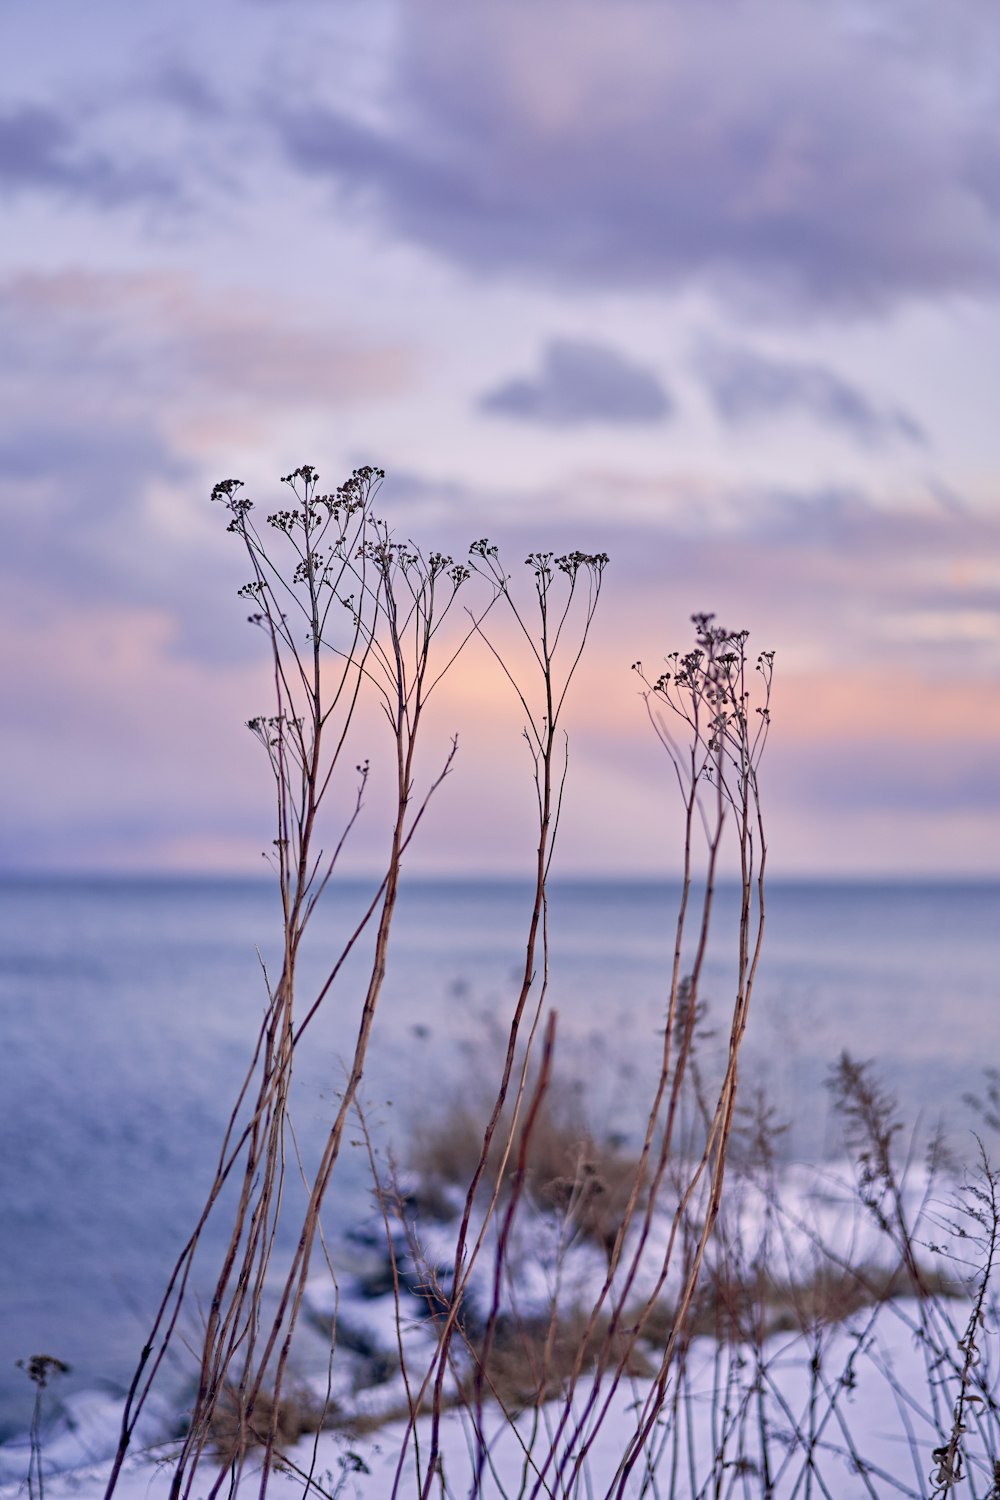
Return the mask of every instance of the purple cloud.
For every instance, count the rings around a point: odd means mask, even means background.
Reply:
[[[805,415],[825,426],[845,431],[864,446],[874,446],[886,441],[899,440],[918,445],[926,443],[926,435],[918,423],[902,410],[873,403],[859,388],[818,363],[771,358],[744,347],[712,345],[701,351],[694,364],[719,415],[730,424],[741,425],[779,415]]]
[[[139,201],[162,202],[177,195],[177,185],[172,175],[157,165],[130,166],[113,161],[107,154],[82,149],[78,136],[64,118],[51,109],[27,104],[0,113],[0,192],[53,191],[104,208]]]
[[[369,201],[391,230],[473,268],[595,285],[669,288],[694,279],[788,307],[879,311],[905,297],[996,288],[1000,279],[998,240],[1000,155],[996,81],[966,89],[963,70],[975,60],[912,37],[908,46],[894,45],[888,31],[854,26],[844,12],[777,0],[767,7],[654,5],[628,0],[612,8],[586,0],[455,9],[436,1],[406,13],[381,125],[355,119],[329,101],[272,104],[270,115],[288,157],[299,167]]]
[[[672,403],[660,381],[651,370],[626,358],[608,345],[586,340],[555,339],[547,345],[539,375],[512,379],[482,397],[479,404],[485,412],[562,428],[600,423],[635,424],[658,422],[671,415]]]
[[[152,88],[162,100],[198,122],[218,120],[224,111],[223,101],[210,76],[182,58],[175,57],[159,62],[152,73]]]
[[[207,294],[197,281],[179,276],[68,273],[16,277],[0,284],[0,503],[10,516],[0,566],[0,587],[31,577],[39,594],[82,605],[106,599],[163,609],[176,620],[175,650],[194,656],[230,657],[252,648],[233,627],[235,590],[246,568],[219,528],[219,547],[207,547],[185,513],[186,497],[207,496],[215,472],[204,473],[204,450],[215,427],[223,443],[235,427],[255,439],[272,413],[331,407],[396,389],[406,377],[406,356],[399,349],[347,345],[326,327],[285,317],[278,303]],[[181,512],[170,525],[164,519],[163,506],[176,504]]]
[[[992,680],[1000,654],[1000,633],[984,625],[1000,615],[1000,575],[990,561],[1000,547],[1000,520],[934,504],[931,492],[895,509],[877,502],[863,490],[832,486],[807,491],[758,485],[694,484],[682,477],[643,481],[619,472],[578,472],[561,484],[528,492],[434,483],[414,473],[390,473],[383,495],[394,524],[431,529],[457,555],[469,534],[488,531],[513,557],[538,545],[540,516],[546,517],[545,545],[560,549],[608,550],[613,561],[606,580],[609,613],[636,617],[636,647],[650,599],[663,594],[676,601],[682,619],[699,607],[723,611],[728,626],[751,624],[773,644],[794,642],[818,661],[868,668],[876,661],[936,673],[960,651],[963,672]]]

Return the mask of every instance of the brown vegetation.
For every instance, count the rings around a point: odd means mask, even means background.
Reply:
[[[413,1156],[422,1185],[409,1200],[375,1171],[397,1338],[384,1375],[399,1380],[405,1424],[391,1497],[400,1495],[408,1454],[416,1459],[419,1500],[450,1492],[442,1466],[442,1420],[457,1408],[468,1423],[470,1497],[489,1493],[490,1423],[510,1423],[525,1451],[519,1495],[574,1497],[588,1492],[590,1452],[624,1385],[639,1382],[607,1500],[622,1500],[635,1482],[664,1496],[729,1495],[737,1478],[773,1495],[776,1476],[791,1476],[795,1495],[832,1494],[820,1470],[834,1429],[863,1493],[880,1498],[843,1410],[886,1308],[908,1321],[924,1357],[930,1429],[938,1434],[932,1494],[951,1494],[971,1471],[970,1434],[975,1432],[977,1475],[998,1451],[998,1412],[980,1356],[998,1234],[997,1179],[985,1158],[964,1202],[972,1222],[971,1317],[960,1327],[948,1301],[961,1277],[929,1261],[908,1202],[893,1103],[866,1066],[842,1057],[831,1083],[857,1169],[857,1200],[889,1247],[877,1265],[835,1254],[814,1237],[805,1260],[790,1265],[788,1245],[810,1227],[790,1221],[777,1184],[775,1130],[764,1101],[747,1122],[738,1117],[740,1058],[764,936],[766,844],[757,773],[769,732],[773,653],[747,657],[747,635],[695,615],[695,643],[651,677],[634,664],[651,725],[668,757],[668,781],[679,794],[680,903],[669,930],[656,1074],[632,1153],[601,1138],[553,1086],[558,1018],[549,1010],[548,886],[569,764],[561,720],[600,599],[606,555],[529,553],[527,589],[518,589],[486,538],[473,542],[466,564],[395,539],[371,510],[381,471],[361,469],[334,494],[320,494],[316,471],[306,465],[287,477],[293,500],[267,518],[288,559],[278,564],[235,480],[216,487],[254,574],[242,592],[267,640],[274,681],[273,713],[249,721],[275,777],[274,864],[282,908],[283,959],[202,1216],[178,1262],[128,1396],[110,1498],[139,1416],[177,1328],[202,1230],[230,1178],[239,1186],[231,1237],[208,1310],[190,1422],[174,1464],[171,1500],[237,1490],[249,1450],[259,1447],[259,1491],[296,1437],[351,1414],[299,1397],[288,1364],[315,1255],[333,1269],[319,1216],[361,1086],[384,978],[404,855],[457,750],[454,741],[416,798],[416,755],[425,704],[456,655],[475,637],[512,689],[523,718],[537,817],[522,970],[511,994],[497,1069],[485,1103],[423,1126]],[[349,791],[340,762],[362,694],[381,705],[393,753],[392,831],[380,888],[304,1009],[296,990],[300,947],[369,786],[368,763],[358,765]],[[318,1160],[301,1161],[288,1114],[294,1064],[318,1009],[337,1002],[356,1041],[345,1087]],[[722,876],[736,877],[740,912],[728,939],[734,982],[720,1025],[722,1064],[713,1076],[699,1062],[706,957]],[[550,1305],[521,1311],[511,1296],[517,1229],[555,1223]],[[773,1339],[788,1328],[809,1352],[807,1407],[773,1422]],[[296,1162],[308,1200],[291,1265],[275,1277],[271,1259],[289,1159]],[[692,1449],[693,1351],[703,1333],[713,1341],[711,1452]],[[347,956],[370,927],[372,963],[360,995],[342,997],[338,985]],[[420,1213],[454,1223],[449,1265],[432,1262],[422,1247]],[[596,1248],[599,1273],[585,1298],[562,1289],[569,1254]],[[763,1184],[764,1226],[750,1249],[741,1234],[740,1191]],[[486,629],[491,610],[504,611],[524,652],[513,662]],[[447,646],[441,630],[466,586],[481,590]],[[416,1301],[427,1338],[411,1359],[402,1331]],[[849,1327],[853,1351],[839,1369],[830,1367],[833,1330]],[[320,843],[321,811],[340,798],[341,826]],[[915,1474],[925,1458],[908,1412],[905,1429]],[[338,1355],[337,1317],[330,1322],[331,1360]],[[732,1145],[739,1171],[726,1182]]]

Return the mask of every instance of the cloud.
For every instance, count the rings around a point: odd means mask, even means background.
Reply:
[[[401,345],[370,343],[347,330],[309,320],[274,299],[215,292],[185,274],[69,272],[18,275],[0,284],[0,385],[9,421],[37,427],[43,413],[75,413],[99,432],[105,423],[142,411],[153,425],[173,431],[239,411],[256,419],[309,408],[321,410],[395,394],[412,379],[412,359]]]
[[[152,71],[152,88],[161,99],[184,114],[204,124],[218,120],[223,114],[223,102],[209,75],[179,56],[160,60]]]
[[[622,424],[649,423],[663,420],[672,411],[672,403],[657,376],[645,367],[626,358],[610,347],[593,341],[557,339],[547,345],[540,375],[513,379],[483,396],[479,404],[483,411],[557,427],[574,427],[599,422]]]
[[[750,629],[750,650],[777,650],[773,734],[764,769],[773,855],[780,866],[818,870],[962,870],[994,866],[991,842],[1000,792],[1000,700],[992,690],[1000,667],[1000,629],[986,630],[988,613],[1000,618],[1000,573],[991,563],[1000,548],[1000,517],[949,514],[917,496],[891,510],[860,491],[828,489],[810,493],[735,487],[694,496],[683,478],[640,486],[619,474],[568,477],[562,486],[523,495],[445,491],[455,515],[448,544],[455,551],[489,519],[520,598],[530,605],[530,580],[520,561],[533,546],[606,548],[610,554],[600,605],[567,715],[577,779],[599,762],[589,789],[594,802],[603,806],[613,786],[647,807],[664,770],[643,751],[646,728],[629,663],[640,657],[654,676],[668,651],[690,644],[690,613],[714,608],[722,625]],[[654,850],[632,826],[621,846],[609,827],[607,847],[654,863]],[[504,617],[490,616],[490,634],[513,658],[518,643],[504,634]],[[471,743],[474,757],[501,740],[498,723]],[[486,711],[461,678],[461,704],[476,704],[477,725]],[[497,768],[498,797],[511,797],[506,768]],[[588,853],[569,839],[570,858],[586,864]],[[445,529],[443,514],[435,519],[435,536]]]
[[[210,391],[216,399],[259,400],[295,406],[310,397],[317,404],[352,401],[398,390],[411,374],[407,354],[397,345],[372,346],[342,330],[308,321],[273,297],[218,293],[184,273],[129,273],[70,271],[47,274],[23,273],[0,284],[0,375],[17,366],[26,374],[65,371],[68,379],[95,373],[117,386],[120,395],[175,393],[175,399],[201,405]]]
[[[177,180],[168,170],[151,164],[123,165],[104,153],[83,149],[76,131],[54,110],[36,105],[23,105],[0,113],[0,192],[47,191],[82,200],[102,209],[137,202],[161,202],[178,196]]]
[[[902,409],[877,405],[856,386],[821,364],[803,361],[776,359],[739,346],[714,344],[705,347],[695,359],[695,368],[721,417],[734,427],[781,415],[805,415],[824,426],[846,432],[863,446],[872,447],[891,440],[922,446],[927,438],[919,424]]]
[[[475,269],[541,278],[559,284],[668,288],[695,281],[777,306],[815,311],[883,311],[904,298],[996,289],[1000,278],[1000,129],[996,79],[984,61],[996,52],[1000,19],[981,12],[964,48],[943,46],[890,6],[882,25],[859,25],[849,9],[782,0],[720,7],[627,0],[610,8],[599,0],[513,0],[461,9],[433,0],[416,10],[405,8],[380,123],[374,124],[326,98],[271,100],[269,116],[288,157],[301,171],[325,178],[380,216],[389,230]]]
[[[0,794],[3,829],[0,839],[0,864],[20,868],[58,864],[68,859],[85,865],[163,863],[163,846],[173,837],[216,835],[262,827],[264,779],[254,776],[256,758],[244,726],[248,706],[269,701],[264,660],[222,664],[210,654],[180,656],[175,649],[176,624],[168,610],[141,604],[45,598],[5,587],[0,603],[0,666],[9,689],[3,734],[8,774]]]
[[[24,275],[0,284],[0,503],[9,517],[0,564],[0,585],[30,578],[39,598],[82,604],[105,599],[165,609],[176,622],[175,650],[218,657],[243,649],[234,636],[232,596],[244,567],[204,520],[218,453],[235,433],[249,432],[251,454],[275,423],[391,393],[409,378],[408,356],[400,348],[370,346],[319,323],[306,326],[273,302],[257,304],[247,297],[213,294],[186,276],[69,273]]]
[[[459,556],[470,537],[488,533],[513,559],[537,548],[604,550],[612,556],[605,583],[608,612],[616,616],[615,632],[633,658],[657,647],[648,625],[670,613],[682,625],[695,609],[715,609],[729,627],[752,626],[757,644],[777,646],[804,671],[837,663],[847,671],[868,672],[876,662],[890,676],[904,668],[933,682],[950,672],[984,683],[994,681],[1000,665],[1000,610],[1000,570],[988,562],[1000,553],[1000,518],[939,506],[930,492],[878,499],[859,488],[829,486],[809,490],[715,481],[682,473],[639,479],[620,470],[576,470],[550,486],[523,491],[432,482],[423,475],[389,473],[383,493],[384,507],[394,525],[431,530],[442,545]]]

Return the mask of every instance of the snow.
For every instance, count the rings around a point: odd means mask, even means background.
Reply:
[[[818,1400],[814,1457],[826,1491],[837,1498],[870,1493],[861,1474],[863,1465],[875,1495],[929,1493],[933,1450],[942,1440],[925,1396],[927,1384],[923,1356],[910,1326],[920,1321],[917,1306],[900,1303],[873,1343],[859,1352],[858,1329],[841,1328],[828,1337],[823,1360],[828,1379],[840,1391],[835,1401]],[[675,1421],[658,1421],[642,1458],[657,1467],[659,1495],[671,1494],[669,1476],[677,1453],[677,1495],[694,1496],[717,1471],[725,1487],[736,1477],[750,1485],[733,1493],[764,1494],[758,1419],[741,1424],[719,1399],[720,1370],[725,1389],[732,1362],[743,1358],[753,1368],[758,1358],[747,1349],[721,1351],[712,1339],[698,1339],[688,1355],[684,1398]],[[808,1433],[810,1407],[817,1394],[810,1366],[812,1351],[802,1338],[775,1337],[760,1350],[759,1366],[768,1371],[766,1401],[770,1467],[775,1500],[801,1493],[807,1459],[803,1444],[790,1439],[794,1425]],[[299,1470],[311,1472],[328,1494],[342,1482],[341,1495],[386,1500],[391,1495],[407,1429],[397,1421],[364,1438],[328,1433],[301,1442],[289,1455]],[[523,1413],[511,1427],[493,1407],[485,1410],[488,1455],[482,1494],[512,1496],[531,1493],[531,1464],[525,1482],[525,1446],[531,1445],[534,1465],[541,1467],[563,1408],[552,1402],[538,1412]],[[650,1381],[630,1381],[617,1389],[601,1427],[583,1429],[593,1439],[572,1495],[605,1495],[614,1483],[621,1458],[651,1389]],[[450,1411],[443,1420],[441,1438],[444,1472],[453,1494],[467,1495],[473,1470],[474,1434],[469,1416]],[[169,1446],[131,1458],[117,1488],[121,1500],[155,1500],[169,1491]],[[46,1479],[47,1500],[89,1500],[103,1493],[108,1464],[84,1464],[62,1449],[46,1454],[54,1469],[59,1458],[72,1457],[72,1467]],[[426,1464],[430,1425],[423,1419],[407,1443],[398,1494],[416,1496],[418,1456]],[[303,1493],[301,1475],[288,1472],[273,1475],[270,1492],[277,1496]],[[623,1493],[629,1496],[654,1495],[652,1480],[640,1462]],[[594,1387],[589,1381],[580,1387],[573,1411],[579,1418]],[[855,1378],[850,1385],[839,1380],[854,1356]],[[243,1475],[246,1493],[255,1492],[252,1467]],[[17,1485],[5,1485],[3,1495],[17,1494]],[[668,1411],[675,1386],[668,1388]]]
[[[447,1495],[469,1495],[480,1463],[482,1496],[555,1495],[570,1500],[617,1494],[620,1465],[640,1429],[647,1433],[621,1494],[661,1499],[712,1494],[800,1500],[808,1493],[833,1497],[932,1495],[958,1397],[965,1390],[965,1476],[954,1493],[986,1496],[999,1429],[989,1403],[996,1384],[995,1320],[990,1309],[973,1360],[960,1345],[969,1316],[970,1300],[958,1297],[926,1303],[902,1298],[855,1310],[842,1321],[791,1333],[774,1330],[754,1343],[696,1337],[670,1367],[662,1392],[655,1383],[660,1352],[651,1339],[637,1345],[646,1369],[640,1377],[582,1376],[568,1404],[563,1398],[506,1417],[494,1401],[483,1405],[482,1444],[477,1443],[474,1412],[458,1406],[443,1413],[440,1440]],[[392,1230],[401,1296],[385,1290],[387,1255],[376,1224],[354,1235],[353,1262],[336,1292],[329,1277],[318,1277],[308,1288],[307,1307],[314,1329],[337,1310],[338,1332],[330,1391],[339,1408],[382,1423],[362,1437],[331,1431],[304,1440],[286,1455],[295,1468],[271,1476],[272,1495],[303,1494],[305,1472],[337,1500],[417,1497],[431,1441],[428,1417],[406,1426],[407,1390],[392,1360],[401,1343],[414,1390],[435,1351],[434,1325],[427,1315],[427,1287],[449,1288],[456,1224],[409,1222]],[[718,1253],[734,1266],[765,1265],[774,1283],[804,1284],[816,1267],[845,1265],[890,1271],[899,1264],[899,1248],[859,1200],[856,1183],[847,1168],[791,1168],[782,1172],[777,1213],[773,1190],[750,1177],[735,1180],[720,1227]],[[590,1308],[608,1278],[606,1253],[528,1203],[515,1223],[500,1291],[500,1313],[526,1322],[547,1314],[556,1296],[561,1309]],[[95,1500],[104,1490],[120,1412],[115,1398],[86,1391],[67,1401],[60,1423],[43,1434],[46,1500]],[[169,1491],[172,1448],[161,1440],[170,1416],[162,1407],[151,1408],[117,1487],[119,1500],[153,1500]],[[955,1269],[931,1247],[959,1231],[950,1196],[914,1169],[908,1178],[903,1205],[925,1265]],[[633,1297],[645,1296],[662,1278],[668,1217],[658,1214],[639,1253]],[[468,1282],[468,1301],[482,1319],[492,1306],[496,1227],[492,1226]],[[25,1441],[0,1446],[0,1497],[24,1493],[30,1450]],[[255,1493],[252,1463],[243,1474],[242,1493]],[[666,1277],[666,1296],[677,1290],[677,1263]],[[322,1397],[327,1381],[317,1374],[312,1383]],[[195,1495],[207,1488],[207,1473],[196,1480]],[[445,1396],[456,1399],[458,1386],[450,1379]]]

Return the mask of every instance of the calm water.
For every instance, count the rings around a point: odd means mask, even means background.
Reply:
[[[270,960],[277,907],[270,887],[245,882],[66,880],[0,882],[0,1110],[4,1119],[0,1211],[0,1435],[25,1426],[31,1393],[14,1360],[44,1351],[71,1362],[76,1385],[120,1384],[134,1364],[165,1276],[201,1205],[215,1149],[262,1010],[260,959]],[[800,1154],[837,1149],[821,1079],[841,1047],[878,1059],[908,1113],[948,1111],[962,1140],[962,1093],[978,1087],[984,1067],[999,1063],[1000,886],[772,884],[767,939],[750,1032],[750,1069],[794,1124],[790,1148]],[[369,1117],[380,1141],[404,1146],[409,1127],[456,1093],[486,1089],[514,982],[527,914],[527,891],[514,883],[411,883],[401,902],[366,1094]],[[673,895],[665,885],[588,883],[557,886],[552,898],[552,1002],[560,1014],[560,1050],[599,1124],[628,1131],[644,1068],[652,1064],[672,943]],[[362,954],[319,1021],[301,1068],[294,1123],[307,1152],[329,1120],[353,1040]],[[318,915],[303,978],[303,997],[361,906],[361,888],[341,886]],[[346,1152],[327,1220],[333,1238],[367,1208],[361,1152]],[[715,950],[705,991],[721,1015],[730,988],[725,953]],[[732,893],[721,899],[719,927],[733,911]]]

